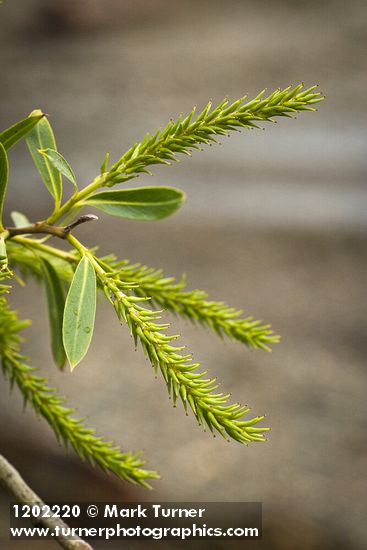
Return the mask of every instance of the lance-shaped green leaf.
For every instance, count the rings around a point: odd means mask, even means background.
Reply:
[[[6,247],[6,243],[4,237],[0,236],[0,271],[5,270],[3,271],[7,270],[8,264],[8,260]]]
[[[83,256],[77,267],[66,299],[64,312],[63,325],[63,338],[64,348],[72,370],[83,358],[86,354],[90,345],[93,333],[96,307],[96,278],[94,269],[87,257]]]
[[[22,120],[1,132],[0,135],[0,143],[2,143],[5,149],[8,150],[14,145],[28,134],[37,124],[45,115],[39,110],[35,110],[27,118]]]
[[[60,205],[62,193],[62,180],[60,172],[50,162],[47,157],[41,154],[38,150],[50,148],[56,150],[56,145],[55,138],[50,124],[47,118],[43,118],[33,129],[27,136],[26,141],[33,160],[48,190],[55,200],[55,206],[58,207]],[[34,111],[31,115],[38,112],[39,111]]]
[[[100,173],[101,175],[105,173],[107,170],[108,163],[109,159],[109,152],[107,152],[101,165],[100,169]]]
[[[4,228],[2,224],[2,217],[3,205],[7,186],[9,169],[8,168],[8,161],[6,151],[1,142],[0,145],[0,230],[1,232]]]
[[[51,346],[54,359],[57,366],[61,369],[64,367],[66,360],[66,356],[63,343],[62,331],[65,300],[64,290],[58,274],[52,265],[46,259],[42,259],[42,266],[43,278],[45,283],[48,305],[49,321],[51,337]]]
[[[71,182],[77,190],[77,184],[75,175],[71,167],[64,157],[57,151],[48,147],[47,149],[41,149],[39,152],[47,158],[52,166],[57,170]]]
[[[21,212],[15,211],[11,211],[10,215],[15,227],[20,228],[27,227],[31,225],[31,223],[27,217],[23,214]]]
[[[185,194],[179,189],[167,187],[146,187],[143,188],[106,191],[95,194],[89,197],[83,204],[88,204],[111,215],[129,219],[142,220],[155,220],[164,218],[172,214],[181,206],[185,199]]]

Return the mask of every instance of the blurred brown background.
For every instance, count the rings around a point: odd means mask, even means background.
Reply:
[[[44,291],[32,283],[14,293],[13,301],[23,317],[36,316],[25,349],[32,359],[98,432],[116,440],[125,449],[144,449],[149,467],[160,469],[162,479],[149,494],[81,464],[73,453],[58,447],[51,429],[30,410],[25,415],[16,389],[11,395],[5,382],[0,390],[1,450],[17,466],[34,489],[48,500],[255,500],[264,502],[264,542],[245,545],[274,549],[363,549],[367,543],[365,517],[367,509],[366,380],[366,114],[366,1],[289,2],[211,1],[130,1],[95,0],[6,2],[0,7],[1,128],[11,124],[38,107],[50,114],[60,150],[72,164],[80,182],[88,182],[95,174],[107,149],[113,160],[147,131],[165,124],[170,117],[228,95],[231,99],[304,81],[306,85],[319,84],[327,99],[316,114],[306,113],[260,131],[245,131],[170,168],[155,168],[153,178],[142,178],[140,183],[177,185],[188,193],[187,205],[174,217],[158,223],[140,223],[106,220],[78,229],[78,236],[90,245],[99,243],[103,252],[116,251],[120,256],[164,268],[167,274],[187,273],[190,288],[202,288],[272,325],[283,338],[272,354],[247,350],[238,344],[223,343],[210,333],[174,320],[190,350],[242,401],[249,402],[255,415],[265,412],[272,431],[268,444],[244,447],[203,434],[191,416],[187,418],[180,407],[173,409],[161,380],[157,379],[140,352],[134,353],[127,331],[120,327],[111,310],[100,301],[95,338],[89,354],[73,375],[56,373],[51,364]],[[50,203],[23,144],[11,150],[11,181],[6,207],[25,212],[33,221],[46,216]],[[49,543],[9,543],[7,499],[2,495],[0,548],[57,548]],[[147,543],[123,544],[124,548],[140,548]],[[115,548],[112,544],[98,542],[95,548]],[[210,548],[228,548],[230,544],[212,543]]]

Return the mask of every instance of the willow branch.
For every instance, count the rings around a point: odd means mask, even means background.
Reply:
[[[62,239],[66,239],[67,235],[76,227],[81,224],[91,221],[98,220],[98,216],[91,214],[82,216],[72,223],[68,225],[64,226],[58,226],[50,225],[44,221],[40,221],[25,227],[11,227],[5,228],[6,238],[10,238],[21,235],[34,234],[46,234],[58,237]]]
[[[8,461],[5,457],[0,454],[0,484],[14,497],[21,503],[32,505],[44,506],[44,503],[41,499],[27,484],[16,469]],[[62,548],[69,550],[93,550],[89,544],[80,538],[75,538],[72,540],[60,534],[55,538]],[[56,527],[59,527],[59,532],[61,533],[63,529],[69,529],[66,523],[59,518],[49,517],[50,518],[39,517],[35,518],[31,517],[32,523],[36,526],[40,525],[49,528],[53,533]]]

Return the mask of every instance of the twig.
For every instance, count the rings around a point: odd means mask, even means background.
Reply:
[[[50,225],[43,221],[37,222],[31,225],[23,227],[9,227],[5,228],[5,238],[11,238],[15,236],[29,234],[47,234],[58,237],[64,240],[68,234],[76,227],[81,224],[89,221],[98,220],[98,217],[92,214],[82,216],[72,223],[63,227]]]
[[[0,484],[12,495],[20,502],[34,505],[43,506],[44,502],[40,498],[26,483],[15,468],[0,454]],[[60,535],[55,538],[62,547],[67,550],[93,550],[93,548],[86,542],[79,538],[76,538],[72,540]],[[59,518],[31,518],[35,526],[40,524],[53,530],[58,525],[61,533],[63,529],[68,529],[68,525]]]

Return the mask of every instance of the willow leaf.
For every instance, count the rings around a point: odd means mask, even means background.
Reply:
[[[40,149],[48,149],[46,148],[56,149],[56,144],[54,135],[50,124],[47,118],[43,118],[33,129],[27,136],[26,141],[33,160],[48,190],[55,200],[55,204],[58,208],[60,204],[62,195],[62,179],[59,170],[52,166],[47,157],[46,157],[39,152]],[[38,111],[34,111],[31,115],[40,112]]]
[[[51,337],[51,346],[54,359],[57,366],[61,369],[65,366],[66,358],[62,335],[62,329],[65,300],[63,285],[54,267],[46,259],[42,259],[42,268],[46,290],[48,305],[49,320]]]
[[[2,224],[2,217],[3,205],[7,186],[9,169],[8,166],[8,161],[6,151],[1,142],[0,145],[0,230],[1,232],[4,228]]]
[[[116,191],[106,191],[95,194],[89,197],[84,203],[90,205],[111,215],[129,219],[142,220],[155,220],[164,218],[174,213],[182,204],[185,199],[185,194],[179,189],[167,187],[145,187],[143,188],[118,190]]]
[[[54,168],[70,181],[74,186],[77,191],[77,184],[75,175],[71,167],[64,157],[57,151],[48,147],[47,149],[43,149],[39,151],[42,155],[47,158],[49,162],[52,166]]]
[[[28,134],[34,127],[45,115],[39,110],[32,113],[26,118],[6,129],[0,133],[0,141],[6,150],[8,150],[14,145]]]
[[[7,254],[6,243],[4,237],[0,236],[0,271],[6,271],[8,266],[8,259]]]
[[[76,270],[69,290],[65,304],[63,323],[63,341],[66,354],[70,364],[71,370],[73,370],[86,354],[90,345],[93,333],[96,307],[96,278],[94,269],[87,257],[83,256]]]
[[[12,220],[14,224],[14,226],[18,228],[27,227],[31,225],[31,223],[27,217],[23,214],[20,212],[16,211],[12,211],[10,214]]]

